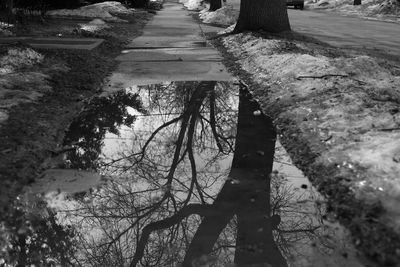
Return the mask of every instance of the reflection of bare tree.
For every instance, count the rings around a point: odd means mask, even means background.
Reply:
[[[133,246],[122,240],[127,240],[127,236],[139,233],[148,221],[164,218],[176,213],[175,217],[160,222],[160,224],[167,224],[186,210],[192,207],[193,201],[205,204],[211,196],[207,190],[215,181],[221,174],[217,172],[211,175],[198,170],[197,160],[202,161],[203,169],[210,167],[219,154],[228,154],[232,137],[226,137],[225,133],[233,134],[231,129],[225,132],[222,127],[217,127],[217,123],[221,121],[222,116],[216,107],[217,95],[215,91],[216,82],[192,83],[193,87],[183,89],[179,85],[170,86],[170,90],[181,91],[183,96],[174,98],[176,108],[170,108],[175,104],[171,101],[167,107],[172,115],[167,117],[144,141],[138,151],[125,155],[118,159],[113,159],[108,165],[109,169],[120,170],[119,166],[130,175],[139,181],[143,181],[142,188],[131,188],[114,183],[112,187],[105,188],[98,192],[98,199],[100,203],[84,206],[86,213],[83,217],[92,224],[97,224],[96,220],[101,219],[101,230],[107,236],[95,252],[92,248],[87,250],[92,257],[104,264],[104,258],[111,258],[109,254],[118,249],[122,251],[121,255],[129,255],[129,250]],[[170,229],[168,235],[172,237],[183,236],[189,241],[188,230],[188,223],[180,221]],[[212,140],[218,144],[211,161],[207,159],[207,163],[199,157],[200,152],[208,150],[212,147]],[[159,146],[165,139],[165,135],[177,136],[172,145]],[[118,218],[122,221],[116,228],[111,230],[112,221]],[[208,118],[204,115],[207,109],[210,110]],[[144,259],[152,261],[155,259],[150,259],[145,255]],[[129,211],[120,207],[130,207]],[[151,229],[151,224],[143,229]],[[175,112],[182,108],[181,114]],[[156,248],[152,247],[152,256]],[[154,102],[160,103],[161,98]],[[203,142],[195,141],[200,138]],[[155,238],[153,233],[150,238]],[[165,254],[160,249],[161,255]],[[204,146],[205,141],[209,144]]]
[[[191,204],[183,208],[174,215],[163,220],[150,223],[144,228],[133,259],[130,266],[136,266],[142,257],[149,237],[153,231],[170,227],[192,214],[197,214],[203,217],[201,222],[188,248],[184,259],[183,266],[192,266],[192,262],[204,255],[210,254],[220,234],[235,214],[237,216],[238,226],[236,242],[235,263],[240,264],[268,263],[274,266],[286,266],[285,261],[274,242],[272,232],[279,222],[279,217],[270,218],[269,174],[272,170],[275,141],[275,132],[271,122],[262,116],[254,116],[253,112],[259,109],[255,103],[251,103],[247,94],[242,90],[240,99],[238,129],[233,162],[229,180],[225,183],[212,205],[198,204]]]
[[[154,125],[151,132],[136,133],[137,150],[124,153],[120,158],[110,160],[106,165],[106,170],[110,170],[127,178],[116,177],[115,181],[95,192],[81,204],[81,208],[74,210],[80,223],[90,228],[96,227],[97,234],[89,238],[85,235],[82,244],[86,255],[79,260],[81,264],[87,266],[137,266],[175,266],[182,262],[184,266],[190,266],[205,255],[220,255],[225,263],[233,260],[238,265],[265,263],[275,266],[286,266],[284,255],[290,254],[289,247],[285,242],[306,237],[310,233],[314,234],[311,220],[304,223],[294,220],[281,222],[279,214],[290,209],[289,200],[292,191],[279,181],[270,185],[276,134],[271,121],[257,113],[258,106],[244,90],[240,94],[239,116],[233,160],[226,155],[233,149],[230,136],[234,134],[235,126],[226,122],[232,122],[231,114],[222,110],[224,94],[215,82],[201,82],[185,88],[179,84],[171,84],[148,89],[152,107],[162,115]],[[233,161],[229,172],[222,170],[216,160]],[[222,266],[221,261],[215,266]]]

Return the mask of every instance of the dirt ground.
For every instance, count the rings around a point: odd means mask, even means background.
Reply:
[[[43,61],[32,67],[27,67],[17,71],[14,81],[5,84],[14,92],[26,90],[28,94],[39,96],[28,99],[23,99],[8,109],[8,119],[0,123],[0,219],[6,219],[11,201],[20,191],[23,186],[30,183],[44,169],[49,168],[47,159],[62,152],[61,144],[66,130],[74,117],[78,114],[86,101],[100,92],[104,79],[116,66],[115,58],[121,51],[125,43],[141,34],[142,28],[153,15],[144,11],[122,17],[121,18],[129,22],[108,23],[109,27],[95,32],[84,31],[79,26],[89,20],[73,19],[47,19],[44,24],[32,21],[14,30],[17,36],[55,36],[81,38],[82,37],[101,38],[105,40],[100,46],[90,51],[84,50],[70,50],[56,49],[52,50],[34,49],[44,57]],[[0,45],[0,56],[4,56],[10,48],[23,50],[28,47],[22,44]],[[9,92],[3,95],[2,103],[9,103],[18,96]],[[31,82],[28,78],[24,80],[19,77],[31,77],[32,73],[43,78],[40,83]]]

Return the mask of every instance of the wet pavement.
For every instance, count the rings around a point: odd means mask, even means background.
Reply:
[[[292,163],[280,144],[272,121],[260,111],[259,105],[241,85],[219,65],[220,56],[210,47],[196,47],[189,45],[183,49],[159,47],[132,49],[133,45],[117,58],[121,61],[119,69],[112,75],[105,94],[91,100],[67,130],[62,149],[47,164],[53,168],[45,172],[16,199],[14,211],[0,229],[0,266],[297,266],[368,266],[351,243],[348,232],[336,222],[325,201]],[[167,2],[160,21],[166,28],[179,26],[163,22],[163,13],[167,17],[182,18],[182,23],[193,30],[198,26],[178,4]],[[156,27],[156,18],[138,41],[146,43]],[[188,32],[184,42],[189,42],[193,31]],[[209,74],[217,65],[222,71]],[[208,71],[199,71],[199,66],[207,66]],[[117,80],[123,74],[123,81]]]

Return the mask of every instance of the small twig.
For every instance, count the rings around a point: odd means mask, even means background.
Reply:
[[[299,76],[295,78],[298,80],[305,78],[317,79],[321,79],[329,77],[349,77],[348,75],[336,74],[324,74],[326,75],[316,76]]]
[[[3,150],[0,152],[0,154],[9,154],[7,153],[12,152],[12,149],[10,148]]]
[[[400,130],[400,127],[395,127],[397,128],[389,128],[377,129],[380,131],[388,132]]]

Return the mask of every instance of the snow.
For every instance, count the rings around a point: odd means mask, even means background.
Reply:
[[[111,27],[103,20],[99,19],[95,19],[85,24],[80,24],[80,28],[83,30],[90,32],[95,32]]]
[[[123,14],[131,14],[135,11],[133,9],[129,9],[122,5],[121,3],[113,1],[104,2],[86,6],[76,9],[66,9],[52,10],[47,12],[47,15],[54,16],[64,16],[68,17],[70,16],[77,17],[96,18],[100,18],[106,21],[124,21],[114,16],[114,15]]]
[[[307,141],[312,152],[320,156],[315,161],[323,165],[337,164],[341,168],[353,170],[354,166],[362,166],[363,173],[359,175],[363,180],[363,184],[382,198],[387,211],[393,215],[394,224],[400,225],[400,213],[395,211],[399,204],[395,200],[400,198],[400,182],[398,176],[400,169],[400,144],[399,139],[400,113],[396,111],[400,102],[400,77],[378,63],[377,59],[361,54],[348,54],[329,58],[323,51],[327,48],[316,49],[315,45],[294,41],[279,39],[265,39],[250,33],[243,33],[229,36],[223,38],[223,44],[237,59],[243,70],[250,74],[253,80],[261,85],[259,89],[255,88],[253,92],[267,115],[271,106],[284,106],[276,116],[278,120],[291,120],[300,130],[301,138]],[[355,191],[365,192],[365,188],[354,186]],[[359,193],[360,199],[365,193]]]
[[[179,3],[181,3],[189,10],[199,10],[203,9],[202,4],[203,1],[201,0],[179,0]]]
[[[230,25],[236,23],[237,20],[239,15],[239,10],[235,9],[232,5],[227,5],[215,11],[210,11],[207,9],[203,9],[199,14],[200,19],[205,23],[209,23],[225,25]]]
[[[310,9],[324,9],[330,11],[339,13],[343,15],[354,16],[370,19],[376,19],[380,20],[389,21],[400,22],[400,3],[395,0],[362,0],[362,5],[353,5],[353,0],[322,0],[318,1],[310,0],[306,0],[305,3],[306,7]]]

